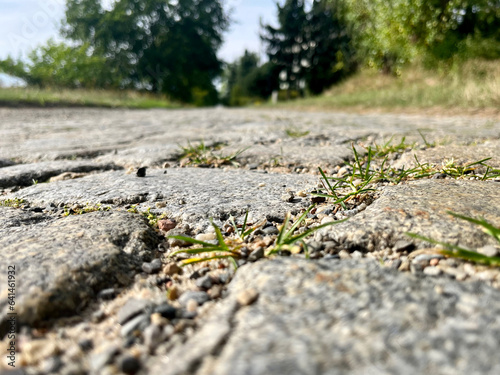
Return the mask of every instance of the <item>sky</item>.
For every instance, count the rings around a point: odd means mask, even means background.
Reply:
[[[65,0],[0,0],[0,60],[10,55],[14,58],[25,58],[32,49],[52,38],[57,41],[63,41],[59,35],[59,28],[64,15]],[[233,22],[229,30],[225,35],[225,41],[218,54],[224,61],[231,62],[243,54],[245,49],[255,52],[263,52],[259,37],[259,21],[261,17],[264,23],[274,23],[276,16],[276,6],[274,0],[226,0],[227,7],[232,8],[232,16]],[[114,0],[102,0],[105,7],[110,5]],[[6,83],[6,76],[0,76],[0,80]]]

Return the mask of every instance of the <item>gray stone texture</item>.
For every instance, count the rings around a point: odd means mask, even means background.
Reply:
[[[468,222],[450,216],[446,211],[452,211],[459,214],[471,217],[483,217],[495,225],[500,226],[500,183],[491,181],[435,180],[423,180],[401,185],[386,187],[380,197],[365,210],[352,217],[348,221],[322,229],[315,234],[316,240],[325,241],[334,240],[341,247],[351,251],[360,250],[364,252],[387,248],[396,248],[399,240],[411,240],[405,233],[412,232],[441,241],[445,241],[475,249],[494,242],[493,238],[482,232],[479,227]],[[420,247],[428,247],[432,245],[420,241],[412,240]]]
[[[230,295],[215,308],[212,315],[187,342],[148,366],[150,373],[174,374],[219,375],[245,374],[250,375],[274,374],[278,375],[343,374],[495,374],[500,371],[497,349],[500,344],[500,305],[493,302],[500,298],[500,291],[478,283],[462,283],[440,277],[430,278],[419,278],[382,267],[373,260],[321,261],[316,262],[281,258],[272,261],[260,262],[240,268],[229,289]],[[238,306],[237,296],[249,288],[255,288],[259,293],[258,300],[249,306]]]
[[[83,173],[87,173],[97,171],[101,171],[122,169],[113,164],[98,163],[90,161],[53,161],[51,162],[42,162],[30,164],[22,164],[0,168],[0,188],[19,186],[29,186],[37,183],[46,182],[49,178],[60,175],[66,172]]]
[[[301,190],[316,184],[318,180],[316,176],[306,175],[286,175],[248,171],[195,168],[173,168],[165,170],[148,170],[146,178],[139,178],[132,174],[127,174],[123,171],[107,172],[74,180],[60,181],[48,184],[39,184],[5,196],[5,198],[22,198],[31,204],[44,207],[49,204],[62,205],[97,203],[116,205],[125,204],[139,204],[140,209],[152,208],[159,213],[167,213],[170,218],[174,218],[190,224],[196,223],[200,220],[212,217],[216,219],[227,218],[229,213],[240,216],[248,209],[254,219],[260,220],[268,215],[279,215],[283,217],[287,211],[310,204],[305,198],[297,203],[283,202],[280,198],[286,189]],[[155,209],[155,202],[166,202],[166,207]]]
[[[157,235],[146,223],[142,216],[125,212],[98,212],[56,219],[40,214],[32,214],[9,208],[0,208],[1,215],[0,260],[0,269],[7,270],[8,265],[14,265],[16,269],[16,299],[15,310],[17,314],[18,324],[32,324],[48,318],[54,318],[79,311],[102,289],[116,285],[126,285],[132,281],[135,270],[140,268],[141,261],[150,259],[158,241]],[[0,336],[4,335],[8,304],[7,282],[0,285]]]
[[[303,112],[283,110],[212,109],[208,110],[135,110],[83,109],[47,109],[25,110],[0,108],[0,159],[13,159],[23,162],[60,159],[102,157],[101,161],[138,167],[137,162],[159,165],[175,156],[178,144],[187,145],[187,141],[205,140],[207,143],[217,141],[227,142],[237,149],[250,145],[270,146],[268,152],[270,158],[281,154],[281,142],[285,153],[292,152],[287,150],[287,144],[295,151],[295,144],[303,143],[305,147],[300,150],[302,162],[308,162],[310,153],[321,159],[318,148],[325,150],[328,146],[343,143],[373,135],[387,139],[393,135],[398,142],[400,137],[407,136],[408,141],[421,140],[417,128],[424,133],[428,142],[447,140],[456,142],[461,140],[471,142],[499,136],[498,123],[489,119],[458,117],[441,118],[415,115],[360,114]],[[307,136],[297,139],[289,138],[286,133],[287,128],[310,132]],[[256,147],[254,151],[249,150],[244,154],[262,158],[262,151]],[[298,157],[294,151],[295,162]]]

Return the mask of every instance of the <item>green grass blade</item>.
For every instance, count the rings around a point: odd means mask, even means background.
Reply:
[[[229,249],[225,242],[220,229],[217,225],[216,226],[212,219],[209,220],[214,228],[219,245],[222,248],[226,251],[229,251]]]
[[[476,219],[458,214],[451,211],[447,211],[447,213],[453,216],[470,222],[478,225],[482,227],[485,232],[493,237],[499,242],[500,242],[500,228],[498,228],[487,222],[486,220],[482,219]]]
[[[418,239],[445,247],[446,248],[442,250],[438,250],[441,254],[466,260],[477,263],[480,263],[488,265],[500,266],[500,257],[489,257],[479,253],[462,248],[458,246],[443,242],[434,240],[430,238],[413,233],[408,232],[405,234],[413,238]]]
[[[288,230],[283,239],[284,242],[282,243],[290,243],[286,241],[288,237],[293,234],[293,233],[301,223],[306,217],[309,212],[317,205],[313,204],[298,218],[289,230]]]
[[[298,235],[288,238],[286,242],[283,244],[290,245],[303,239],[309,235],[310,234],[316,231],[325,227],[333,225],[338,224],[347,220],[349,219],[343,219],[341,220],[334,221],[332,222],[328,222],[315,227],[309,229]]]
[[[237,269],[237,264],[233,257],[232,256],[224,255],[215,255],[215,256],[200,258],[194,258],[186,259],[181,261],[183,267],[184,266],[189,264],[193,264],[208,261],[219,259],[225,259],[229,260]]]
[[[290,217],[289,213],[288,212],[285,216],[285,219],[282,227],[278,234],[278,236],[276,242],[278,245],[281,244],[285,235],[286,229],[288,225]]]
[[[180,240],[188,242],[192,244],[198,244],[207,247],[212,247],[217,245],[215,245],[202,241],[194,239],[194,238],[178,235],[174,235],[176,236],[169,236],[166,238],[171,238]]]

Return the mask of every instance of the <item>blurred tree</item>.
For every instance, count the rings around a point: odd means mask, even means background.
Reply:
[[[318,94],[353,71],[355,66],[354,51],[351,45],[351,40],[347,23],[344,19],[344,14],[342,3],[338,0],[314,0],[310,11],[306,12],[304,2],[300,0],[286,0],[283,6],[277,3],[279,28],[268,25],[264,25],[264,33],[260,36],[267,45],[267,53],[271,62],[281,68],[280,77],[282,89],[291,90],[301,93],[306,88],[314,94]]]
[[[308,15],[308,21],[304,28],[305,34],[304,38],[307,42],[306,54],[308,63],[306,78],[308,89],[314,94],[319,94],[326,88],[337,82],[355,70],[356,64],[354,56],[355,52],[352,45],[347,24],[343,17],[344,13],[341,2],[328,0],[317,0],[312,3],[312,8]]]
[[[281,68],[280,77],[280,88],[286,90],[289,95],[291,89],[302,92],[305,87],[306,68],[308,67],[307,54],[308,43],[305,39],[304,28],[307,23],[307,18],[303,0],[286,0],[283,7],[277,2],[279,27],[276,28],[270,25],[262,25],[264,32],[260,37],[267,45],[266,51],[271,62]]]
[[[272,91],[278,89],[279,84],[278,79],[279,72],[274,64],[269,62],[259,66],[258,62],[259,58],[257,54],[245,50],[244,55],[234,63],[228,64],[225,70],[223,80],[223,102],[228,105],[235,106],[245,105],[250,103],[267,99],[271,95]]]
[[[62,29],[63,35],[79,43],[87,43],[94,49],[94,53],[105,57],[117,70],[128,72],[128,78],[123,81],[125,85],[137,86],[165,93],[176,99],[186,102],[196,101],[200,104],[214,104],[217,100],[217,93],[213,81],[221,72],[222,66],[216,54],[222,42],[222,33],[228,28],[229,20],[220,1],[214,0],[119,0],[114,3],[111,10],[103,10],[99,0],[67,0],[66,21]]]
[[[359,54],[369,65],[379,67],[386,72],[398,72],[402,65],[419,57],[435,60],[449,59],[475,49],[467,47],[487,38],[490,42],[485,50],[491,50],[491,46],[500,43],[500,0],[344,0],[347,7],[347,18],[351,25]],[[475,55],[482,54],[476,49]]]
[[[116,0],[109,11],[103,8],[100,0],[66,0],[66,18],[61,29],[62,35],[72,41],[72,46],[50,42],[47,46],[39,48],[29,56],[31,61],[26,63],[9,58],[0,63],[2,70],[25,79],[31,84],[73,87],[124,87],[162,92],[177,100],[202,105],[215,104],[219,98],[213,82],[222,73],[222,64],[216,54],[222,43],[222,34],[230,23],[221,0]]]
[[[113,67],[108,65],[106,59],[101,56],[92,55],[88,44],[82,44],[81,46],[73,47],[60,43],[56,43],[52,40],[49,40],[46,45],[34,49],[28,56],[29,62],[15,61],[10,57],[0,62],[0,70],[12,75],[23,79],[30,85],[36,85],[41,87],[48,86],[56,86],[72,88],[81,88],[118,87],[122,78],[119,72],[113,70]]]

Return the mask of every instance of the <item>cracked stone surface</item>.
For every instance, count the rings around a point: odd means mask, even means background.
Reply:
[[[130,284],[134,270],[139,267],[142,261],[150,259],[158,241],[156,233],[147,225],[141,216],[125,212],[98,212],[58,219],[52,218],[40,213],[19,213],[13,208],[0,208],[1,216],[0,246],[1,250],[0,267],[5,270],[10,265],[16,265],[16,308],[18,324],[33,324],[45,319],[51,319],[81,310],[102,288]],[[3,283],[0,287],[0,336],[5,335],[5,328],[8,311],[7,284]]]
[[[32,185],[36,182],[44,182],[53,177],[58,176],[66,172],[83,173],[87,173],[97,171],[115,170],[121,168],[111,163],[108,164],[85,161],[56,161],[52,162],[44,162],[29,164],[22,164],[0,168],[0,188],[16,186],[28,186]]]
[[[136,374],[249,374],[457,374],[500,374],[497,355],[500,333],[500,269],[445,257],[427,244],[405,236],[408,231],[496,256],[500,255],[500,245],[474,225],[446,214],[449,210],[468,216],[483,218],[500,227],[500,177],[481,182],[481,170],[457,181],[450,176],[410,181],[393,186],[388,181],[377,182],[377,192],[348,200],[346,209],[328,199],[307,215],[305,228],[349,216],[349,220],[322,229],[307,239],[309,252],[296,254],[293,246],[274,259],[261,259],[275,240],[285,214],[300,215],[311,202],[310,192],[319,187],[319,166],[331,177],[353,162],[352,144],[362,156],[367,145],[418,141],[418,146],[390,153],[385,168],[412,168],[418,162],[439,165],[451,159],[459,165],[487,158],[491,173],[500,166],[500,121],[476,117],[434,117],[418,115],[328,113],[238,109],[142,110],[66,109],[0,109],[0,269],[16,265],[16,296],[18,364],[30,374],[122,374],[127,363],[140,367]],[[229,262],[218,260],[179,267],[184,258],[167,230],[213,244],[217,236],[208,219],[220,226],[224,237],[240,248],[239,268],[235,272]],[[202,142],[217,156],[227,156],[246,148],[235,163],[196,169],[180,159],[181,147]],[[232,214],[240,225],[248,209],[248,223],[266,222],[242,243],[227,220]],[[6,282],[0,285],[0,348],[7,344],[8,291]],[[148,167],[145,178],[136,176],[138,167]],[[160,228],[154,221],[163,213],[166,217]],[[425,146],[420,132],[437,147]],[[0,369],[8,368],[2,357]]]
[[[472,249],[495,244],[493,238],[480,231],[477,226],[450,216],[446,211],[452,211],[462,215],[474,217],[483,217],[494,225],[500,226],[500,186],[498,182],[438,180],[424,180],[396,186],[386,187],[380,197],[364,211],[358,214],[346,222],[323,229],[315,234],[316,240],[323,241],[333,240],[340,246],[351,250],[372,251],[377,248],[392,248],[399,240],[410,240],[404,233],[412,232],[441,241],[458,244]],[[418,246],[425,246],[422,242]]]
[[[150,366],[150,372],[172,375],[191,374],[216,374],[220,375],[241,374],[369,374],[424,373],[453,374],[459,373],[494,374],[500,370],[500,362],[496,358],[496,351],[500,341],[500,305],[491,302],[500,298],[500,292],[478,283],[461,283],[444,278],[426,279],[400,273],[382,267],[374,261],[327,261],[309,262],[302,260],[277,259],[244,267],[238,272],[229,289],[229,295],[217,308],[212,317],[205,322],[199,332],[169,354]],[[237,295],[250,287],[259,290],[258,300],[249,306],[238,306]]]
[[[284,217],[286,212],[295,208],[301,208],[309,204],[309,200],[298,198],[296,203],[283,202],[280,198],[288,188],[297,191],[315,185],[318,177],[309,175],[286,175],[261,173],[248,171],[193,168],[177,168],[173,169],[148,171],[145,178],[139,178],[132,174],[127,174],[122,171],[108,172],[89,176],[74,180],[60,181],[49,184],[39,184],[5,196],[6,199],[21,198],[33,205],[44,207],[49,204],[62,205],[97,203],[117,205],[126,204],[138,204],[139,208],[152,207],[157,213],[165,213],[170,217],[192,224],[204,219],[213,218],[218,219],[232,213],[237,216],[244,214],[247,209],[251,212],[253,219],[260,220],[270,215]],[[165,207],[155,208],[157,202],[163,202]]]
[[[417,128],[424,133],[428,142],[439,141],[445,139],[453,141],[462,140],[470,142],[499,136],[497,120],[461,117],[440,118],[412,115],[383,115],[379,114],[363,115],[343,113],[325,113],[282,111],[276,110],[260,111],[216,109],[212,110],[121,110],[79,109],[51,109],[21,110],[1,108],[0,113],[0,159],[13,159],[25,162],[80,157],[90,158],[116,152],[121,156],[115,160],[128,165],[138,161],[138,155],[147,154],[149,149],[154,149],[147,159],[148,163],[159,164],[172,157],[172,146],[181,143],[185,145],[188,140],[226,141],[232,144],[254,144],[260,142],[272,142],[286,138],[286,129],[298,129],[309,132],[308,137],[321,136],[334,141],[341,139],[355,139],[373,134],[389,137],[407,136],[408,141],[421,140]],[[274,149],[269,155],[274,156],[278,150]],[[309,160],[304,149],[304,161]],[[136,152],[121,151],[135,148]],[[308,151],[315,151],[313,145]]]

